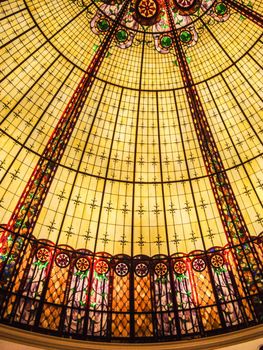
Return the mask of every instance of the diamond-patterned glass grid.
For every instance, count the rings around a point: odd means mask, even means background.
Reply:
[[[113,337],[129,337],[130,333],[130,315],[128,314],[117,314],[113,313],[112,316],[111,332]]]
[[[53,329],[53,330],[58,329],[59,324],[61,315],[62,307],[58,307],[47,304],[48,303],[63,304],[67,283],[68,274],[69,270],[69,266],[65,267],[66,268],[61,268],[54,263],[52,267],[51,272],[50,278],[48,282],[48,286],[47,291],[45,297],[45,301],[48,302],[43,306],[43,310],[40,319],[40,327],[46,328]]]
[[[242,303],[244,307],[248,321],[253,319],[253,306],[251,309],[251,304],[245,299],[246,293],[246,292],[243,287],[242,282],[239,275],[237,268],[236,261],[234,258],[233,254],[230,249],[228,256],[229,262],[232,268],[232,272],[236,282],[239,293],[242,299],[241,300]]]
[[[206,269],[201,272],[194,271],[193,273],[194,275],[194,279],[196,283],[196,288],[198,299],[199,305],[201,306],[205,306],[215,304],[215,299],[211,283],[209,274],[206,267]]]
[[[148,275],[144,277],[140,277],[136,276],[134,278],[134,308],[135,312],[146,312],[151,310],[151,297],[150,280],[150,276],[148,273]]]
[[[49,304],[44,304],[40,320],[40,327],[44,328],[45,329],[58,330],[62,308],[62,307],[53,306]]]
[[[219,318],[218,311],[217,307],[208,307],[200,309],[200,313],[202,318],[202,322],[203,326],[206,331],[213,330],[215,330],[221,327],[220,319]]]
[[[21,283],[23,283],[25,276],[24,277],[29,261],[29,259],[32,253],[31,254],[32,247],[30,243],[29,245],[23,257],[22,256],[21,266],[15,279],[14,286],[13,288],[14,292],[18,292],[21,287]],[[4,318],[5,318],[9,317],[14,307],[17,307],[15,303],[15,302],[17,298],[13,295],[12,295],[7,304],[7,307],[4,314]],[[24,299],[23,301],[17,303],[25,304],[24,303]],[[10,257],[12,261],[12,254]],[[9,277],[8,280],[6,281],[9,281]]]
[[[146,314],[142,313],[140,314],[136,314],[134,315],[135,327],[135,336],[138,337],[148,337],[153,335],[153,330],[152,315],[150,314]]]
[[[130,274],[127,275],[123,277],[118,276],[115,272],[114,277],[112,297],[112,311],[117,312],[125,312],[129,311],[129,306],[130,300],[129,296],[130,292],[130,284],[129,282],[130,278]]]
[[[203,326],[205,330],[218,329],[221,325],[217,306],[212,307],[208,307],[208,305],[215,305],[215,298],[212,287],[209,274],[207,268],[201,272],[193,271],[194,278],[196,285],[196,290],[198,301],[198,305],[201,306],[200,311]]]

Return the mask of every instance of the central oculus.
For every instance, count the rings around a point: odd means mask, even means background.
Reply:
[[[135,15],[137,22],[141,24],[142,25],[149,26],[154,24],[159,20],[160,10],[160,6],[157,0],[137,0],[135,4]]]
[[[164,8],[164,4],[159,0],[137,0],[135,3],[135,11],[134,16],[136,21],[142,25],[149,26],[153,25],[159,21],[161,17],[161,13],[163,8]],[[201,0],[170,0],[170,7],[181,15],[189,15],[194,13],[200,8],[201,4]]]

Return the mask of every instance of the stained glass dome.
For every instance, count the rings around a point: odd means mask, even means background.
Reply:
[[[236,330],[262,323],[262,228],[263,224],[262,209],[263,177],[262,172],[262,48],[263,6],[261,1],[215,0],[5,0],[1,2],[2,51],[1,58],[1,144],[0,173],[1,177],[0,288],[0,321],[6,324],[55,335],[90,340],[128,342],[190,339]]]

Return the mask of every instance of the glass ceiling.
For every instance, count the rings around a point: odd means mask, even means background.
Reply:
[[[1,55],[0,212],[0,323],[48,334],[78,339],[126,342],[152,342],[199,338],[245,328],[262,322],[263,267],[262,262],[262,196],[263,188],[262,165],[262,51],[263,3],[259,1],[215,0],[29,0],[5,1],[1,2],[2,51]]]
[[[144,255],[169,254],[226,245],[227,241],[192,119],[185,88],[175,54],[171,49],[165,55],[155,49],[152,26],[138,26],[131,46],[125,49],[119,47],[115,38],[102,63],[61,160],[33,232],[36,238],[47,239],[57,244],[66,244],[76,249],[85,248],[95,252],[105,251],[111,254]],[[103,36],[94,33],[90,24],[104,3],[92,1],[84,5],[67,0],[24,0],[2,2],[1,105],[1,224],[7,223],[55,127],[76,87],[99,47]],[[263,221],[261,203],[263,190],[262,169],[262,69],[262,28],[231,8],[229,18],[223,22],[214,21],[207,10],[192,17],[194,27],[198,34],[198,39],[194,46],[183,45],[187,63],[234,194],[251,236],[261,234]],[[262,14],[263,3],[255,0],[253,10]]]

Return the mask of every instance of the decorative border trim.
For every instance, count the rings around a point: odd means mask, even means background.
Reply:
[[[118,343],[100,343],[88,341],[82,341],[66,338],[60,338],[27,331],[0,324],[0,339],[12,342],[44,349],[61,350],[76,350],[80,349],[91,350],[101,350],[105,349],[120,350],[124,350],[124,343],[116,344]],[[263,325],[256,326],[222,335],[205,338],[196,339],[191,341],[170,342],[162,343],[149,343],[151,344],[139,343],[133,344],[125,343],[125,349],[131,350],[141,348],[145,350],[151,350],[152,348],[160,350],[207,350],[213,350],[219,348],[238,344],[257,339],[263,339],[262,335],[263,333]]]

